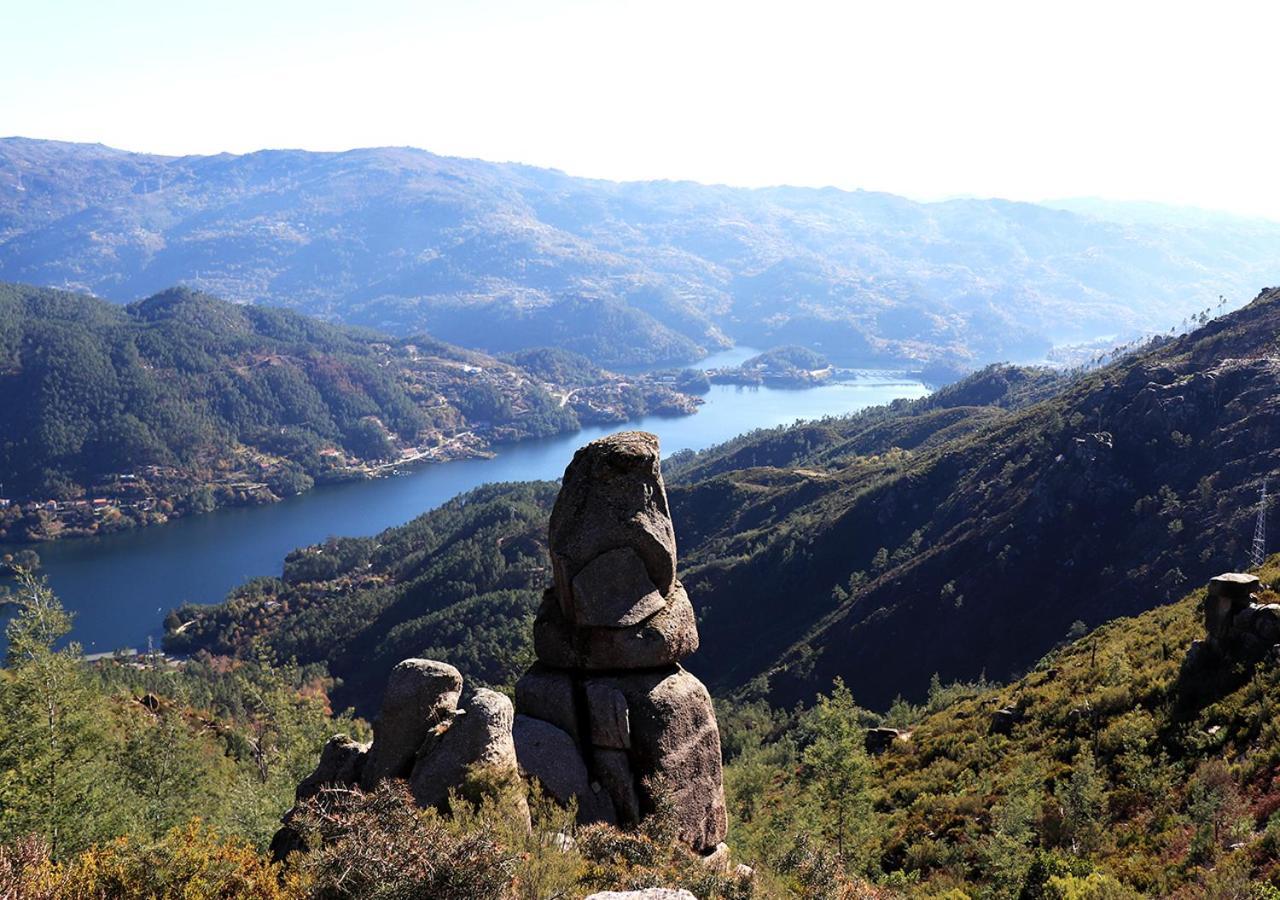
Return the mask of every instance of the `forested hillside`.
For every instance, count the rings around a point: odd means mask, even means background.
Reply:
[[[665,463],[684,580],[699,616],[702,647],[690,665],[715,688],[785,704],[810,698],[839,675],[864,705],[884,709],[896,695],[921,698],[935,672],[945,679],[1006,678],[1033,664],[1079,621],[1092,625],[1168,602],[1218,571],[1239,566],[1246,552],[1262,476],[1277,469],[1279,365],[1271,355],[1280,319],[1280,291],[1268,291],[1247,308],[1098,371],[1068,379],[1042,370],[993,367],[922,400],[899,402],[852,416],[755,433],[699,455],[680,454]],[[467,597],[514,603],[507,615],[527,616],[548,576],[541,567],[549,488],[491,487],[364,543],[354,555],[317,548],[294,555],[283,582],[257,582],[222,608],[185,612],[171,626],[193,619],[176,645],[236,650],[257,634],[307,661],[331,658],[357,704],[368,702],[354,661],[380,670],[400,655],[441,648],[499,682],[524,640],[513,623],[499,653],[488,650],[489,629],[474,643],[451,645],[446,638]],[[326,635],[315,627],[326,615],[300,612],[303,607],[336,608],[349,603],[364,611],[356,634]],[[296,568],[310,554],[320,563],[313,569]]]
[[[1203,668],[1185,663],[1193,641],[1204,641],[1205,588],[1198,584],[1185,598],[1134,618],[1119,618],[1044,655],[1026,676],[1007,684],[934,682],[919,705],[898,700],[884,717],[864,711],[839,681],[808,716],[769,716],[758,706],[737,710],[743,749],[728,770],[738,804],[736,839],[780,863],[796,851],[786,836],[801,833],[823,848],[842,840],[850,866],[893,887],[898,896],[1028,898],[1273,898],[1280,895],[1280,751],[1273,716],[1280,692],[1273,660],[1219,659]],[[834,723],[844,723],[844,754],[834,757],[815,752]],[[815,798],[813,779],[820,772],[835,780]],[[1259,573],[1266,584],[1280,577],[1273,558]],[[1259,605],[1280,599],[1268,589],[1254,597]]]
[[[367,477],[394,464],[445,460],[484,452],[495,443],[576,430],[582,422],[613,421],[652,411],[692,412],[696,399],[646,375],[621,379],[600,369],[579,370],[567,382],[425,337],[394,339],[368,331],[332,325],[285,310],[235,304],[184,289],[173,289],[123,307],[96,298],[32,287],[0,284],[0,499],[0,539],[42,538],[122,527],[232,503],[262,502],[308,489],[316,480]]]
[[[1107,206],[1075,212],[991,199],[920,203],[887,194],[786,188],[751,190],[680,182],[612,184],[524,166],[447,158],[403,147],[333,153],[268,150],[241,156],[161,157],[103,147],[14,138],[0,140],[0,278],[92,292],[124,303],[182,282],[232,300],[281,305],[402,335],[426,331],[444,340],[493,352],[558,345],[606,365],[690,361],[730,342],[761,347],[792,343],[817,348],[839,365],[948,363],[971,367],[996,359],[1040,359],[1051,343],[1166,329],[1225,295],[1237,304],[1276,275],[1280,224],[1223,217],[1129,215]]]
[[[659,815],[633,832],[576,824],[572,815],[535,799],[532,822],[510,819],[493,784],[454,803],[452,817],[415,809],[405,791],[348,789],[343,804],[301,802],[293,822],[311,843],[279,865],[264,849],[278,813],[291,803],[291,785],[314,764],[324,737],[337,729],[368,736],[361,722],[326,717],[327,681],[316,668],[275,667],[264,646],[240,662],[201,654],[176,667],[159,657],[84,665],[75,646],[54,649],[67,621],[40,582],[21,576],[12,595],[19,612],[8,627],[9,652],[0,676],[0,709],[7,740],[0,743],[0,879],[23,897],[138,896],[313,898],[358,893],[456,898],[581,897],[597,889],[661,885],[687,887],[706,900],[757,897],[1081,898],[1200,897],[1270,900],[1280,895],[1280,744],[1272,719],[1280,694],[1272,660],[1194,655],[1193,641],[1205,639],[1205,588],[1133,619],[1118,619],[1049,650],[1024,677],[1009,683],[933,681],[918,705],[899,699],[883,714],[867,710],[839,679],[805,709],[719,701],[732,858],[754,867],[750,877],[723,874],[678,845]],[[1268,584],[1280,577],[1274,558],[1257,573]],[[1263,584],[1256,605],[1280,599]]]

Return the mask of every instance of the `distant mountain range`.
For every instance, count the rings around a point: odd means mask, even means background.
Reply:
[[[1163,329],[1227,296],[1242,301],[1259,284],[1280,281],[1280,224],[1080,201],[1062,203],[1077,211],[991,199],[920,203],[887,194],[782,187],[756,190],[673,182],[611,183],[526,166],[447,158],[414,149],[383,148],[334,153],[271,150],[239,156],[161,157],[89,145],[12,138],[0,140],[0,278],[84,291],[125,303],[181,283],[236,301],[277,305],[398,334],[422,333],[492,353],[555,345],[612,366],[689,361],[730,342],[759,346],[798,344],[820,350],[836,364],[931,363],[970,366],[993,359],[1038,359],[1052,343]]]

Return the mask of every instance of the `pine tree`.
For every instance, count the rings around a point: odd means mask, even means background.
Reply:
[[[815,739],[804,751],[803,759],[806,766],[809,786],[827,819],[827,830],[833,833],[837,853],[842,860],[851,856],[852,837],[866,828],[871,809],[868,786],[872,767],[865,751],[865,731],[859,720],[859,711],[848,688],[837,678],[830,696],[820,695],[810,717]]]
[[[109,714],[102,699],[89,682],[78,644],[70,643],[58,650],[54,646],[70,632],[71,620],[44,580],[23,569],[16,569],[16,588],[7,599],[18,611],[5,628],[8,645],[5,669],[0,673],[0,842],[33,833],[44,838],[55,857],[74,851],[109,832],[114,805],[104,799],[113,782],[105,730]]]

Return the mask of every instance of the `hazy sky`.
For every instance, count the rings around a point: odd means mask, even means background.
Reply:
[[[580,2],[573,0],[417,2],[245,0],[2,0],[0,133],[105,143],[128,149],[178,154],[288,147],[335,149],[375,145],[414,145],[440,153],[552,166],[576,174],[621,179],[680,178],[745,185],[786,183],[886,190],[923,198],[973,193],[1024,199],[1089,195],[1191,204],[1280,217],[1280,118],[1277,113],[1279,7],[1273,4],[1104,2],[775,2]]]

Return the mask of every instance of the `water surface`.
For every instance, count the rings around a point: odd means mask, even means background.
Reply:
[[[576,433],[504,446],[493,459],[464,460],[420,467],[403,476],[319,487],[302,495],[267,506],[227,509],[144,529],[36,546],[51,584],[67,608],[76,613],[73,636],[91,653],[144,645],[148,636],[159,636],[164,613],[183,602],[215,602],[249,577],[280,574],[283,557],[291,550],[336,535],[369,535],[409,520],[482,483],[559,478],[575,449],[588,441],[616,430],[638,428],[658,433],[664,455],[683,449],[701,450],[749,430],[851,412],[902,397],[920,397],[929,391],[919,382],[882,373],[866,373],[855,380],[802,390],[714,385],[697,415],[673,418],[647,416],[623,425],[587,428]],[[755,353],[749,348],[738,348],[716,356],[731,360]]]

